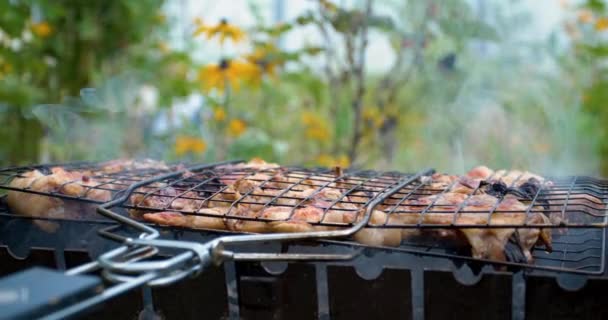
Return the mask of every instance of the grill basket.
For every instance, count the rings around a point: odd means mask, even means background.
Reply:
[[[150,212],[174,212],[189,216],[218,217],[199,212],[210,201],[225,202],[230,209],[220,218],[266,222],[277,222],[273,219],[240,216],[235,212],[239,205],[254,205],[269,207],[279,204],[290,208],[290,215],[283,220],[288,221],[297,210],[313,199],[318,192],[302,197],[293,197],[288,193],[312,187],[318,190],[339,190],[340,196],[323,208],[324,215],[332,210],[348,212],[357,217],[350,223],[328,223],[321,219],[309,222],[316,232],[305,234],[234,235],[228,230],[195,230],[177,227],[154,226],[162,239],[204,243],[225,239],[222,243],[227,307],[223,315],[234,317],[243,312],[247,294],[243,291],[249,281],[264,281],[240,271],[255,265],[272,278],[282,278],[285,271],[299,267],[280,262],[255,262],[273,260],[302,260],[308,271],[299,276],[314,277],[316,284],[316,315],[320,318],[337,315],[329,311],[341,308],[328,288],[338,269],[349,268],[364,279],[377,279],[393,273],[409,275],[411,316],[421,320],[425,314],[425,292],[429,271],[452,273],[458,284],[477,285],[484,278],[502,276],[511,277],[511,315],[517,319],[526,313],[526,279],[549,276],[556,279],[560,287],[569,290],[580,289],[589,280],[605,278],[606,181],[588,177],[547,178],[554,183],[550,188],[541,188],[527,200],[528,210],[505,213],[557,215],[561,217],[558,223],[495,224],[491,220],[504,196],[488,212],[470,211],[463,204],[450,212],[454,220],[448,225],[428,224],[421,218],[415,223],[370,222],[371,211],[378,206],[383,206],[388,215],[415,214],[421,217],[427,214],[446,214],[447,209],[433,202],[422,205],[401,205],[411,200],[449,192],[452,185],[432,189],[420,179],[434,172],[428,169],[415,174],[325,169],[283,168],[258,169],[229,167],[225,164],[120,170],[112,173],[101,172],[99,163],[78,163],[60,166],[69,170],[88,171],[97,184],[91,185],[76,179],[67,182],[50,192],[41,192],[20,188],[19,190],[81,203],[103,204],[88,196],[97,189],[111,194],[111,205],[103,205],[109,212],[127,218],[129,209]],[[534,249],[534,263],[473,259],[468,252],[455,251],[435,242],[405,241],[398,247],[368,246],[349,240],[348,236],[363,228],[378,229],[415,229],[512,228],[551,228],[553,236],[553,250],[549,253],[542,247]],[[71,267],[65,258],[75,252],[86,253],[92,259],[96,259],[103,253],[116,248],[117,243],[97,237],[97,230],[104,229],[117,240],[125,240],[133,230],[122,225],[116,228],[114,216],[87,214],[74,218],[51,218],[47,220],[59,226],[55,232],[41,232],[34,223],[46,219],[14,215],[4,204],[0,209],[1,244],[7,248],[9,256],[22,259],[41,248],[50,249],[57,268],[64,269]],[[48,173],[54,165],[9,168],[0,170],[0,188],[11,190],[10,181],[34,169]],[[235,180],[244,177],[259,186],[236,196],[224,182],[227,178]],[[464,214],[487,214],[486,224],[469,225],[458,223],[458,217]],[[201,206],[193,210],[175,209],[175,201],[189,201]],[[77,196],[61,191],[71,184],[78,184],[84,191]],[[145,286],[142,305],[151,303],[150,288]],[[313,262],[308,259],[345,258],[355,256],[355,259]],[[164,206],[147,206],[145,199],[158,199]],[[169,257],[174,254],[169,247],[158,254]],[[278,180],[274,178],[277,172],[288,179]],[[481,186],[474,189],[471,195],[479,193]],[[262,190],[275,190],[268,193],[256,193]],[[366,207],[367,212],[351,207]],[[162,294],[155,292],[156,299]],[[318,227],[329,227],[321,231]]]

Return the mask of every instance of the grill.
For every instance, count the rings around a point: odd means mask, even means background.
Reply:
[[[112,240],[123,241],[135,231],[150,234],[159,230],[162,239],[218,244],[218,239],[222,239],[219,251],[224,263],[229,316],[239,315],[239,299],[233,282],[237,276],[234,261],[265,261],[260,265],[271,274],[281,274],[288,266],[279,260],[300,260],[312,266],[317,288],[317,315],[328,315],[331,298],[327,291],[327,270],[336,267],[352,266],[363,279],[375,279],[384,269],[411,270],[411,303],[413,317],[421,319],[424,315],[424,296],[415,293],[425,290],[423,270],[451,272],[459,282],[470,285],[478,282],[483,276],[508,271],[512,274],[512,316],[525,312],[525,276],[555,277],[561,287],[572,290],[581,288],[587,280],[605,277],[605,241],[607,181],[589,177],[547,177],[552,185],[525,193],[514,187],[523,176],[516,177],[489,210],[475,210],[466,205],[467,199],[484,192],[480,183],[466,196],[465,201],[456,207],[438,203],[440,196],[448,193],[458,181],[439,187],[432,187],[424,180],[435,172],[427,169],[411,174],[392,172],[289,167],[255,169],[229,165],[237,162],[197,166],[173,165],[160,168],[124,168],[110,173],[100,170],[108,163],[74,163],[61,166],[69,170],[86,171],[95,184],[83,183],[82,179],[67,180],[49,192],[33,191],[31,187],[17,188],[10,187],[10,181],[34,169],[49,173],[54,165],[15,167],[0,170],[0,188],[35,193],[79,203],[83,202],[102,205],[97,214],[83,214],[74,218],[45,218],[14,215],[5,205],[0,208],[1,243],[16,257],[25,257],[32,248],[49,248],[55,250],[55,261],[64,261],[63,252],[85,251],[94,259],[117,247],[115,242],[96,237],[98,229]],[[471,254],[432,239],[406,239],[397,247],[361,244],[348,237],[361,230],[423,230],[504,229],[508,228],[523,230],[537,228],[550,229],[553,237],[551,253],[542,244],[533,250],[534,262],[506,261],[472,258]],[[325,190],[335,190],[340,194],[323,205],[321,218],[307,221],[313,232],[286,234],[235,235],[229,230],[194,230],[187,228],[128,223],[129,212],[173,212],[188,216],[240,221],[273,223],[292,220],[297,211]],[[239,215],[237,208],[242,205],[256,206],[262,209],[279,206],[288,208],[288,215],[277,218]],[[527,203],[526,210],[504,210],[499,207],[508,193]],[[238,194],[229,188],[228,182],[243,179],[253,182],[257,186]],[[56,232],[40,232],[31,222],[47,220],[60,226]],[[523,223],[505,223],[494,218],[498,214],[526,215]],[[327,222],[325,218],[334,211],[353,216],[349,222]],[[157,245],[164,256],[172,256],[171,246],[159,239],[158,243],[146,242],[148,246]],[[200,212],[210,203],[227,208],[221,215]],[[429,223],[425,217],[430,215],[441,215],[452,220],[447,224]],[[378,207],[388,214],[382,222],[372,221],[371,215]],[[95,190],[109,192],[112,197],[103,201],[89,197]],[[484,216],[481,223],[463,223],[460,218],[469,215]],[[539,223],[529,218],[538,213],[557,218]],[[417,219],[395,222],[390,217],[409,214]],[[63,190],[77,184],[83,190],[78,194],[69,194]],[[411,200],[437,195],[432,202],[420,203]],[[185,208],[175,205],[181,201],[195,204]],[[311,188],[316,190],[301,196],[292,195]],[[16,233],[15,229],[32,231]]]

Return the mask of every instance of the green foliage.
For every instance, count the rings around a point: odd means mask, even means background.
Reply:
[[[147,156],[170,160],[211,161],[254,157],[294,164],[347,165],[357,127],[361,132],[355,165],[380,169],[397,168],[402,170],[433,166],[440,170],[460,171],[480,163],[492,166],[517,166],[543,171],[562,170],[563,174],[594,170],[597,163],[590,155],[583,163],[578,158],[600,152],[603,172],[608,174],[608,111],[603,104],[607,101],[608,68],[601,63],[608,54],[608,49],[600,31],[590,24],[579,27],[584,36],[572,39],[572,46],[564,48],[557,35],[544,41],[523,42],[530,16],[489,4],[490,17],[482,21],[467,1],[375,1],[372,13],[366,12],[364,0],[344,6],[325,1],[290,21],[274,25],[265,22],[258,2],[248,2],[257,24],[247,30],[245,49],[229,52],[221,49],[223,57],[250,67],[234,71],[238,79],[225,79],[229,86],[202,92],[199,70],[208,65],[192,60],[210,46],[222,47],[215,39],[191,38],[182,52],[168,47],[170,21],[163,22],[161,0],[133,1],[0,1],[0,26],[12,38],[21,38],[36,27],[41,29],[18,49],[0,44],[0,122],[0,138],[8,142],[0,145],[2,163],[110,158],[124,156]],[[358,77],[359,49],[366,21],[372,36],[387,38],[395,60],[388,70],[373,73],[367,68],[361,81]],[[304,28],[320,33],[320,42],[305,43],[299,48],[282,49],[277,43]],[[194,112],[187,115],[179,106],[194,94],[203,97]],[[604,2],[589,0],[582,5],[599,17],[605,14]],[[152,102],[146,101],[141,88],[152,88],[158,98]],[[199,143],[186,152],[177,147],[181,140]],[[162,130],[153,126],[160,117],[165,126]],[[361,106],[361,120],[355,118],[357,104]]]
[[[30,0],[26,1],[1,1],[0,6],[0,31],[6,33],[8,39],[0,48],[0,100],[3,107],[0,113],[1,123],[11,123],[9,127],[3,126],[0,136],[6,143],[0,144],[1,164],[40,161],[40,150],[43,137],[43,130],[66,131],[57,121],[63,117],[69,118],[60,107],[49,107],[45,117],[38,116],[31,111],[43,109],[34,106],[39,104],[64,102],[63,105],[70,105],[69,112],[77,117],[90,117],[89,105],[72,106],[69,96],[77,96],[82,88],[94,86],[115,74],[133,72],[143,81],[153,81],[161,90],[161,102],[165,105],[171,104],[172,98],[189,95],[192,85],[184,76],[191,64],[189,55],[175,53],[161,54],[157,44],[166,36],[166,28],[160,11],[164,0],[122,1],[108,1],[100,0],[86,1],[68,0],[54,1]],[[68,158],[74,148],[67,145],[59,148],[53,157]],[[14,136],[21,137],[26,140],[8,139]],[[27,151],[24,145],[32,148]]]

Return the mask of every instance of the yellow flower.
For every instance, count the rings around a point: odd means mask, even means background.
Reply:
[[[316,160],[317,164],[318,164],[325,167],[334,167],[338,166],[339,167],[345,168],[349,167],[350,163],[349,158],[345,155],[341,155],[337,157],[332,157],[331,155],[325,154],[320,154],[317,158]]]
[[[302,112],[301,121],[305,128],[305,136],[310,139],[320,141],[324,141],[330,138],[330,132],[325,122],[322,118],[315,114],[306,110],[303,114]]]
[[[196,154],[201,154],[205,152],[207,146],[205,141],[202,139],[197,137],[183,136],[177,136],[174,149],[177,156],[182,156],[189,153]]]
[[[278,52],[277,48],[272,45],[265,45],[257,47],[252,53],[245,56],[246,60],[257,67],[256,72],[253,76],[253,81],[258,84],[264,74],[268,75],[273,78],[276,78],[276,70],[278,66],[284,64],[278,57]]]
[[[326,127],[322,126],[312,126],[308,128],[307,128],[305,133],[306,137],[315,140],[320,141],[324,141],[328,139],[329,137],[329,131]]]
[[[202,84],[202,89],[207,92],[213,89],[223,90],[227,84],[236,90],[238,90],[239,86],[241,80],[249,80],[255,71],[255,67],[249,63],[235,60],[222,59],[219,64],[211,64],[203,67],[199,72],[199,79]]]
[[[219,107],[214,109],[214,114],[213,112],[214,119],[215,121],[220,122],[224,121],[226,118],[226,113],[224,109]]]
[[[194,36],[205,35],[208,40],[218,35],[221,45],[227,38],[237,43],[245,38],[245,33],[239,28],[235,26],[228,23],[226,19],[222,19],[219,24],[213,26],[209,26],[205,25],[201,19],[197,18],[195,21],[196,28],[194,32]]]
[[[315,114],[311,112],[306,111],[302,113],[301,119],[302,123],[306,126],[310,126],[315,124],[317,121],[318,120],[316,115]]]
[[[608,17],[602,17],[598,19],[595,24],[595,29],[598,31],[603,31],[607,29],[608,29]]]
[[[32,32],[37,36],[43,38],[45,38],[51,35],[53,31],[53,29],[50,25],[50,24],[44,21],[42,22],[36,23],[31,26]]]
[[[229,135],[236,137],[240,136],[242,134],[246,131],[247,127],[247,125],[243,120],[239,119],[234,119],[229,122],[229,124],[227,130]]]
[[[368,126],[373,127],[377,128],[381,127],[384,121],[384,118],[381,113],[379,109],[374,107],[370,107],[372,108],[364,108],[363,113],[363,119]]]
[[[594,19],[592,10],[585,9],[584,10],[580,10],[578,13],[578,20],[582,23],[591,23],[593,20]]]
[[[346,168],[350,166],[350,160],[346,155],[342,155],[337,158],[337,165],[341,167]]]
[[[2,62],[0,59],[0,79],[5,75],[11,72],[12,70],[12,66],[11,64],[7,62]]]

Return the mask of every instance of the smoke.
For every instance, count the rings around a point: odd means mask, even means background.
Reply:
[[[42,148],[41,162],[81,160],[99,160],[123,157],[131,157],[146,154],[148,146],[142,143],[146,128],[145,122],[146,112],[141,112],[145,109],[140,100],[141,84],[134,75],[121,75],[107,80],[101,85],[96,88],[86,88],[82,90],[79,97],[68,97],[60,104],[53,104],[39,105],[32,108],[31,115],[40,121],[46,130]]]
[[[539,60],[522,57],[499,55],[464,65],[470,69],[462,72],[461,84],[452,96],[448,94],[430,104],[426,113],[426,120],[421,138],[428,147],[426,160],[442,171],[462,173],[477,165],[486,165],[493,168],[523,169],[550,175],[599,174],[599,157],[594,148],[597,139],[588,129],[589,118],[580,110],[580,90],[574,81],[567,81],[568,76],[549,55],[541,55]]]

